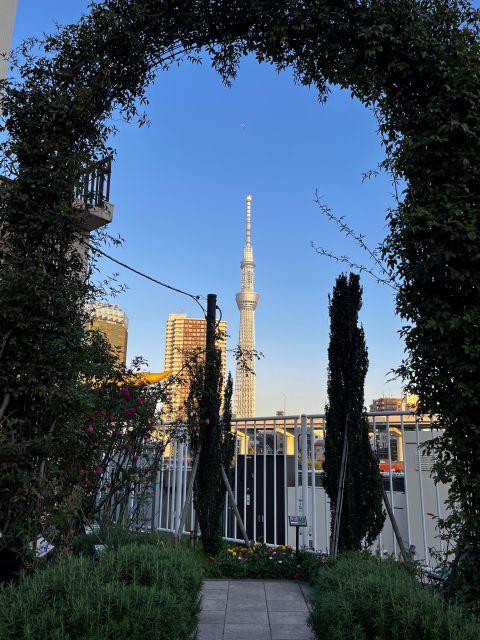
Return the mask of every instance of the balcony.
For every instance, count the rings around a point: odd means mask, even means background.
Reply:
[[[111,157],[91,165],[82,177],[78,186],[75,190],[73,204],[79,211],[80,230],[84,232],[89,233],[112,222],[114,209],[114,205],[109,201],[110,197],[111,169]]]

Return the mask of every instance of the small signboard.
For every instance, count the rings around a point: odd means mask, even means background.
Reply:
[[[290,526],[299,527],[306,527],[307,525],[307,519],[305,515],[290,515],[288,516],[289,520],[289,524]]]

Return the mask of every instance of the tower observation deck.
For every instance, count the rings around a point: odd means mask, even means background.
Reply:
[[[256,413],[256,401],[255,358],[254,354],[255,344],[255,329],[254,314],[260,295],[254,291],[254,272],[255,264],[251,242],[251,206],[252,198],[249,194],[246,198],[246,242],[241,263],[241,290],[236,296],[236,300],[240,313],[240,321],[239,344],[242,354],[241,359],[237,362],[234,397],[234,411],[237,418],[255,417]]]

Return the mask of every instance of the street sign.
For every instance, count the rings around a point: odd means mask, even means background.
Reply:
[[[289,520],[289,525],[295,527],[306,527],[307,525],[307,519],[305,515],[290,515],[288,516]]]

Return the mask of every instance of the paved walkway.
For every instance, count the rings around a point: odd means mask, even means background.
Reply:
[[[308,616],[309,586],[292,581],[232,580],[205,580],[203,584],[202,597],[202,608],[199,622],[197,640],[313,640],[314,636],[306,621]]]

